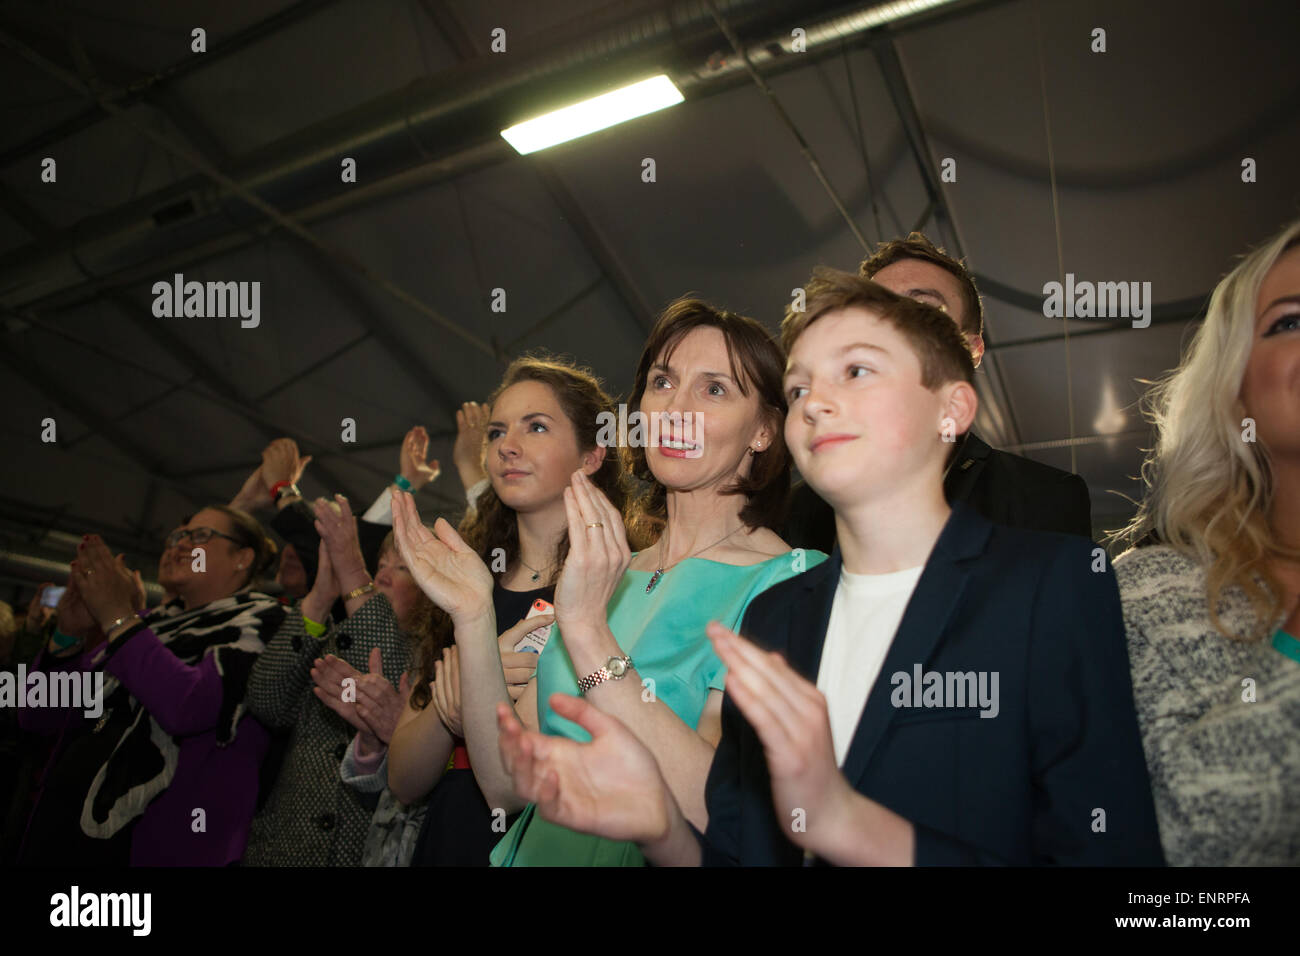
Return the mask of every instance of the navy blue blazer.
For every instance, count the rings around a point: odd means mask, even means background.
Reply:
[[[959,502],[935,544],[864,707],[842,770],[853,788],[909,820],[915,826],[917,865],[997,864],[1164,865],[1135,709],[1118,590],[1108,560],[1095,572],[1094,544],[1081,537],[997,526]],[[804,854],[788,838],[795,808],[775,808],[763,747],[729,695],[723,695],[722,737],[707,780],[708,827],[701,840],[705,865],[800,865]],[[827,562],[767,590],[752,601],[740,627],[744,637],[783,654],[792,667],[815,684],[842,563],[838,547]],[[998,674],[998,714],[981,718],[979,709],[949,698],[940,706],[917,706],[896,674],[914,675],[919,672]]]

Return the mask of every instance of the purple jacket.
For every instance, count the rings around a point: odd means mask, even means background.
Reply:
[[[256,807],[260,766],[269,746],[269,733],[254,717],[244,716],[232,743],[218,747],[216,737],[223,685],[214,654],[207,654],[194,667],[181,661],[147,627],[132,635],[101,664],[105,672],[117,678],[177,743],[179,750],[177,767],[170,785],[151,802],[135,825],[130,860],[132,866],[224,866],[241,860]],[[18,712],[22,729],[41,734],[60,733],[43,778],[62,754],[65,735],[80,730],[82,721],[90,721],[77,709],[23,708]],[[31,671],[95,670],[104,645],[67,660],[52,659],[43,649],[31,666]]]

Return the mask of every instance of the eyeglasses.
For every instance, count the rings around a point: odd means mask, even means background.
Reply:
[[[221,537],[243,546],[237,538],[209,527],[199,527],[191,529],[180,529],[173,532],[166,537],[165,544],[169,548],[174,547],[187,537],[191,539],[191,544],[198,545],[206,543],[214,536]]]

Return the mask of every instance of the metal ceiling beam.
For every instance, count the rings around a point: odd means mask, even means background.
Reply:
[[[1044,295],[1031,293],[997,281],[987,276],[973,273],[976,282],[982,295],[986,294],[1003,302],[1036,313],[1041,313],[1044,300]],[[1208,300],[1210,292],[1205,294],[1153,305],[1152,310],[1153,317],[1158,316],[1194,314],[1202,308]]]
[[[543,186],[559,208],[562,215],[608,280],[628,311],[638,334],[647,334],[653,326],[655,314],[632,278],[631,273],[595,222],[591,218],[543,152],[533,157],[534,168]],[[453,10],[441,0],[420,0],[420,4],[448,44],[462,62],[471,61],[482,53]],[[531,332],[517,337],[507,348],[528,336]],[[547,322],[558,316],[547,316]]]
[[[256,408],[205,358],[182,338],[153,317],[148,307],[136,304],[124,293],[115,290],[104,297],[124,318],[148,336],[222,400],[221,406],[246,421],[268,441],[287,436],[302,442],[304,452],[318,454],[323,450],[333,450],[329,444],[312,440],[298,429],[292,429],[269,418]],[[324,466],[319,466],[315,473],[332,489],[343,489],[347,487],[337,475]]]
[[[313,274],[317,282],[349,311],[399,368],[403,370],[439,412],[442,420],[454,420],[454,413],[461,403],[450,391],[435,372],[419,359],[415,350],[387,315],[364,297],[350,279],[321,256],[315,248],[298,244],[293,247]]]
[[[110,421],[90,403],[79,398],[69,388],[53,388],[52,383],[58,382],[57,377],[36,371],[29,358],[17,356],[11,348],[0,349],[0,362],[15,376],[25,382],[48,402],[66,409],[99,435],[127,454],[130,461],[147,474],[164,482],[193,503],[200,506],[214,498],[207,490],[183,483],[168,473],[161,460],[137,441],[130,431]]]
[[[928,141],[892,37],[882,36],[872,41],[871,48],[876,57],[888,93],[903,131],[927,197],[927,213],[953,221],[944,197],[942,187],[936,174]],[[965,256],[959,237],[954,234],[948,243],[950,254],[959,259]]]
[[[110,542],[128,545],[138,552],[156,555],[161,552],[161,542],[152,536],[130,529],[107,524],[101,520],[69,512],[67,508],[41,506],[0,495],[0,517],[23,529],[22,535],[32,543],[37,543],[50,531],[66,533],[77,539],[89,531],[100,533]],[[44,529],[40,537],[32,538],[30,530],[34,525]],[[9,533],[8,529],[0,529],[0,541]]]
[[[192,143],[219,161],[226,161],[229,157],[224,147],[196,117],[172,90],[159,88],[147,93],[128,94],[127,89],[141,83],[141,71],[110,54],[96,51],[93,67],[85,45],[69,23],[58,37],[20,26],[9,19],[0,18],[0,26],[41,56],[79,74],[91,88],[105,90],[104,95],[116,101],[141,102],[159,111]],[[55,129],[65,131],[65,138],[111,115],[97,103],[93,104]],[[0,167],[18,161],[32,151],[20,147],[0,155]],[[45,132],[33,139],[51,147],[57,140]],[[189,59],[199,60],[203,57],[194,56]]]
[[[45,306],[45,299],[79,281],[65,259],[75,248],[87,263],[124,260],[127,243],[136,244],[141,257],[155,256],[161,231],[155,217],[160,209],[188,210],[189,218],[166,227],[173,248],[188,237],[212,237],[211,217],[224,211],[235,221],[247,218],[246,204],[261,210],[260,195],[274,196],[280,206],[297,209],[329,199],[343,199],[334,209],[349,205],[336,188],[339,156],[354,156],[376,179],[400,169],[412,184],[432,179],[419,168],[432,162],[448,173],[461,172],[475,160],[464,151],[481,151],[484,161],[499,161],[516,156],[497,132],[521,113],[568,101],[597,84],[623,79],[629,71],[676,64],[689,56],[703,60],[715,31],[700,0],[679,0],[645,10],[609,28],[574,38],[570,29],[531,37],[539,52],[512,58],[504,67],[496,56],[484,55],[449,73],[424,78],[259,149],[230,163],[225,178],[193,176],[101,215],[87,217],[60,236],[57,255],[35,254],[29,249],[0,256],[0,286],[12,306]],[[777,23],[802,14],[811,20],[827,4],[810,0],[793,5],[769,0],[721,0],[737,23]],[[682,70],[683,83],[696,86],[709,84]],[[801,56],[790,58],[789,67],[809,62]]]
[[[158,341],[161,346],[192,371],[203,382],[264,434],[269,440],[287,432],[270,422],[247,402],[205,359],[164,325],[143,320],[144,311],[118,289],[106,293],[106,299],[119,308],[127,319]],[[68,73],[29,50],[20,50],[75,89],[77,82]],[[345,488],[343,484],[327,467],[321,466],[316,471],[335,488]],[[199,160],[194,163],[214,178],[220,178],[205,161]],[[394,348],[390,338],[389,349],[404,360],[403,350]],[[416,378],[424,386],[429,387],[421,369]],[[104,109],[116,110],[101,99]],[[338,278],[331,275],[328,280],[337,284]],[[40,220],[33,210],[28,217]],[[48,236],[50,231],[47,223],[43,235]],[[5,38],[9,45],[13,45],[11,40]],[[451,403],[444,402],[444,408]]]
[[[1138,332],[1142,330],[1132,328],[1130,321],[1124,320],[1086,329],[1070,331],[1069,336],[1071,340],[1089,336],[1112,334],[1120,332]],[[1036,336],[999,343],[996,347],[1001,353],[1013,348],[1064,341],[1064,334],[1050,334]],[[1170,313],[1160,316],[1152,315],[1149,327],[1194,321],[1202,317],[1202,310],[1180,314]]]
[[[0,43],[73,90],[96,98],[104,109],[112,113],[143,136],[189,164],[214,185],[271,220],[280,228],[329,257],[333,262],[364,277],[393,297],[442,326],[445,330],[489,355],[496,355],[490,345],[442,315],[424,302],[375,272],[360,259],[339,247],[329,244],[240,182],[218,169],[201,155],[172,141],[136,120],[72,73],[27,47],[0,29]],[[86,271],[73,249],[69,253],[79,269]]]
[[[505,345],[505,349],[513,350],[530,338],[548,327],[568,312],[581,301],[596,291],[605,282],[606,276],[599,276],[578,290],[527,329]]]
[[[110,290],[103,295],[104,300],[118,310],[126,320],[138,328],[218,396],[226,407],[251,423],[269,439],[293,433],[266,419],[243,398],[207,360],[165,325],[155,320],[147,307],[134,303],[128,295],[120,290]],[[47,242],[55,230],[39,213],[10,188],[0,182],[0,205],[39,242]],[[88,405],[77,402],[75,396],[67,395],[68,401],[77,403],[84,412],[73,412],[104,434],[123,434],[125,429],[109,421]],[[336,488],[344,487],[336,475],[323,466],[316,471]],[[174,387],[192,390],[192,383],[170,383]],[[153,456],[146,452],[142,460],[152,460]],[[164,470],[158,473],[163,478],[169,477]]]
[[[1296,84],[1275,102],[1263,106],[1262,112],[1253,113],[1236,126],[1186,154],[1160,158],[1148,164],[1117,169],[1089,169],[1081,165],[1058,165],[1055,171],[1057,187],[1081,190],[1127,190],[1162,186],[1208,169],[1240,164],[1242,144],[1260,142],[1280,133],[1291,133],[1300,112],[1300,84]],[[1047,164],[1000,149],[997,141],[985,143],[969,136],[955,125],[931,120],[932,132],[958,155],[966,157],[1030,183],[1050,184],[1050,171]]]
[[[303,379],[334,361],[363,343],[371,337],[368,329],[318,359],[266,391],[255,396],[252,400],[259,406],[266,401],[296,384]]]
[[[645,336],[653,327],[656,315],[633,278],[631,272],[597,225],[558,174],[550,161],[538,155],[535,160],[535,169],[547,191],[560,210],[564,218],[605,276],[624,305],[638,333]]]
[[[219,256],[239,251],[276,233],[279,229],[273,221],[250,225],[165,255],[153,256],[144,262],[86,278],[59,291],[39,296],[21,306],[46,312],[59,311],[95,301],[108,290],[153,280],[159,275],[168,275]],[[444,159],[422,164],[398,174],[292,210],[295,219],[306,225],[343,214],[353,209],[402,195],[449,178],[499,163],[516,155],[511,147],[498,136],[492,140]]]
[[[181,130],[188,136],[180,106],[172,88],[176,80],[220,62],[256,42],[278,33],[337,1],[333,0],[300,0],[225,38],[216,39],[203,55],[186,55],[161,71],[148,75],[117,61],[110,81],[119,88],[107,94],[110,99],[125,108],[143,101],[157,106],[170,116]],[[6,167],[21,159],[67,138],[101,121],[110,114],[95,104],[25,141],[0,152],[0,167]],[[4,17],[4,30],[19,36],[27,36],[32,47],[38,50],[57,39]],[[101,64],[110,64],[109,55],[102,50],[95,49],[95,61]],[[205,143],[195,141],[195,145],[207,150]]]
[[[464,61],[470,60],[479,55],[479,51],[456,13],[442,0],[418,0],[419,4],[445,41],[451,48],[459,60]]]
[[[308,223],[462,174],[517,157],[500,136],[494,117],[505,107],[486,98],[511,91],[511,82],[523,86],[525,95],[539,87],[539,78],[559,77],[573,87],[572,72],[588,85],[609,74],[644,68],[647,48],[676,63],[694,56],[717,38],[705,7],[696,1],[673,4],[585,38],[564,38],[563,52],[521,61],[514,74],[491,65],[492,57],[482,57],[449,77],[430,78],[287,138],[234,162],[230,169],[246,186],[264,182],[269,170],[281,169],[296,182],[321,182],[310,169],[377,138],[389,137],[390,152],[400,145],[408,154],[433,125],[468,112],[486,131],[466,136],[461,129],[436,138],[448,151],[430,160],[424,151],[403,165],[386,164],[367,185],[300,198],[291,215]],[[74,279],[66,264],[32,258],[30,251],[0,256],[0,286],[30,290],[9,302],[49,310],[86,301],[88,291],[135,281],[247,245],[237,229],[200,240],[201,245],[157,258],[156,247],[149,251],[148,269],[133,264],[90,280]],[[193,177],[110,212],[78,222],[74,243],[92,261],[104,235],[162,235],[152,217],[157,208],[180,202],[202,217],[230,201]],[[769,75],[799,68],[841,51],[841,35],[828,33],[826,43],[798,56],[785,56],[776,40],[789,44],[789,29],[755,42],[749,52]],[[711,60],[696,71],[671,69],[692,98],[736,85],[743,75]],[[735,0],[722,4],[736,23],[758,22],[776,10],[788,22],[800,9]],[[865,5],[856,3],[849,13],[819,22],[824,3],[808,3],[801,10],[808,24],[849,22]],[[173,248],[198,231],[196,220],[170,228]],[[260,236],[274,232],[275,224],[251,224],[244,228]],[[929,21],[970,5],[960,3],[926,14]],[[31,277],[48,266],[47,278],[32,286]],[[486,87],[480,74],[489,66],[495,71]],[[240,207],[227,209],[234,220],[245,218]],[[740,16],[751,8],[755,16]],[[604,73],[590,72],[596,64]]]
[[[949,253],[959,260],[965,260],[965,255],[955,221],[947,204],[936,172],[931,149],[893,38],[881,35],[871,44],[889,95],[909,146],[927,197],[927,214],[932,215],[940,227],[944,219],[952,225],[951,235],[946,243]],[[997,414],[992,416],[999,425],[1005,416],[1009,434],[1003,434],[1000,438],[1014,437],[1020,441],[1022,435],[1002,369],[995,358],[992,365],[997,387]],[[992,350],[994,344],[985,328],[984,333],[986,351]]]
[[[445,410],[454,404],[446,390],[436,383],[434,375],[413,358],[411,350],[399,341],[383,315],[359,295],[335,269],[331,269],[316,255],[307,255],[303,260],[319,282],[329,286],[337,297],[359,316],[361,322],[395,361]],[[196,68],[188,65],[196,61],[211,62],[211,57],[223,58],[308,14],[313,13],[332,0],[310,0],[266,19],[215,47],[205,57],[189,57],[180,62],[183,66],[152,78],[148,94],[155,103],[164,96],[174,99],[174,91],[165,89],[165,82]],[[228,155],[205,125],[187,116],[184,121],[177,122],[177,115],[185,116],[184,112],[174,108],[167,114],[184,134],[210,158],[216,157],[218,166],[228,163]],[[83,53],[74,57],[82,68],[82,76],[94,90],[95,81],[88,57]],[[337,478],[326,469],[320,472],[336,487],[340,487]],[[122,85],[122,66],[116,65],[114,83]],[[227,394],[228,399],[243,401],[239,394]],[[273,394],[288,384],[283,383],[267,395]]]
[[[130,356],[118,354],[69,332],[47,324],[36,316],[11,314],[13,318],[53,335],[69,340],[122,369],[136,371],[152,376],[159,382],[176,388],[195,390],[191,382],[175,382]],[[287,430],[276,427],[254,410],[253,414],[277,435],[292,434],[297,438],[303,450],[323,458],[331,455],[344,456],[356,451],[368,450],[372,446],[366,445],[351,446],[345,451],[336,451],[333,443],[324,442],[299,430]],[[248,410],[220,395],[201,391],[197,393],[205,400],[241,416],[248,414]],[[341,491],[343,486],[328,469],[318,467],[316,473],[323,475]],[[237,464],[219,469],[226,471],[238,470],[249,466],[246,459]],[[376,469],[364,462],[357,461],[357,466],[383,474],[387,473],[382,469]],[[185,478],[193,474],[205,474],[209,472],[176,473],[177,478]],[[385,446],[398,446],[401,438],[384,443]],[[441,437],[444,432],[435,432],[434,437]]]

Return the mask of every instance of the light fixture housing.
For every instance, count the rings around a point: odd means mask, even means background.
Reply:
[[[523,156],[683,102],[685,98],[668,76],[661,74],[553,111],[515,125],[501,131],[501,136]]]

